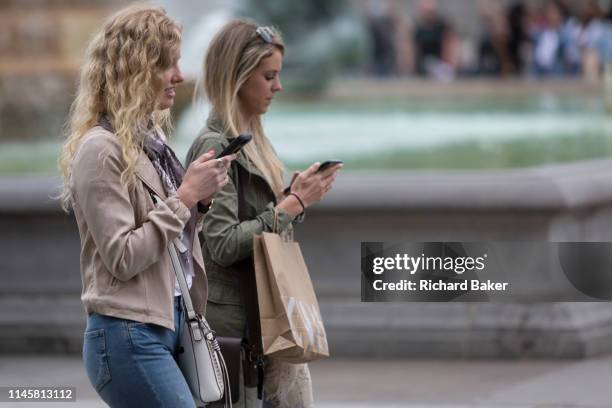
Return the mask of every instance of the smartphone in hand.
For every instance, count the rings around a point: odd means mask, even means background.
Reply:
[[[343,161],[339,160],[330,160],[322,163],[317,170],[316,173],[318,173],[335,165],[339,164],[343,164]],[[283,190],[283,194],[286,195],[290,193],[291,189],[291,185],[294,181],[295,177],[291,180],[291,184]]]
[[[241,134],[233,140],[216,158],[218,159],[226,156],[232,154],[239,152],[246,144],[252,140],[252,134]]]
[[[341,164],[343,164],[343,161],[339,160],[330,160],[323,162],[319,167],[316,172],[317,173],[324,171],[329,168],[336,165]]]

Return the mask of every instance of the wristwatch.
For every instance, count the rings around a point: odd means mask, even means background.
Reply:
[[[200,213],[204,214],[208,212],[212,206],[214,201],[214,199],[212,199],[209,204],[205,204],[201,202],[198,202],[197,205],[197,209]]]

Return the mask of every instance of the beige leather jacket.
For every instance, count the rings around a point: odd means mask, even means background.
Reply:
[[[81,242],[80,263],[83,287],[81,297],[87,312],[156,324],[174,330],[173,305],[175,275],[167,248],[170,241],[179,236],[191,214],[189,210],[175,195],[168,197],[165,193],[160,177],[144,152],[139,153],[136,168],[137,181],[124,188],[120,181],[121,172],[123,168],[120,144],[114,134],[98,126],[91,129],[84,137],[73,160],[70,187],[73,199],[73,208],[79,231]],[[208,288],[199,240],[196,234],[193,240],[193,252],[195,277],[190,292],[196,310],[204,314]],[[149,189],[162,199],[156,206],[151,197]]]

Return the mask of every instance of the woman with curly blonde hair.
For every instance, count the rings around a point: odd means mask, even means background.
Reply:
[[[86,372],[94,388],[106,403],[113,407],[195,407],[189,388],[176,363],[179,328],[183,321],[181,294],[170,259],[168,244],[176,245],[196,311],[204,315],[208,286],[196,229],[215,193],[228,182],[227,170],[234,156],[213,160],[214,151],[204,152],[185,170],[167,144],[162,127],[169,126],[169,108],[173,105],[177,84],[184,81],[179,68],[181,29],[161,8],[139,5],[122,10],[107,21],[90,43],[68,126],[68,136],[60,158],[60,167],[64,176],[63,207],[74,211],[81,240],[82,300],[88,315],[84,337],[83,356]]]

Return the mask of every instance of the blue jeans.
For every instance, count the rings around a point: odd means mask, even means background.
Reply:
[[[84,336],[83,357],[85,369],[92,385],[103,400],[111,407],[132,407],[136,406],[153,407],[193,408],[195,405],[188,386],[174,358],[179,345],[178,338],[183,317],[180,297],[175,297],[174,306],[175,331],[156,325],[96,314],[89,315]]]

